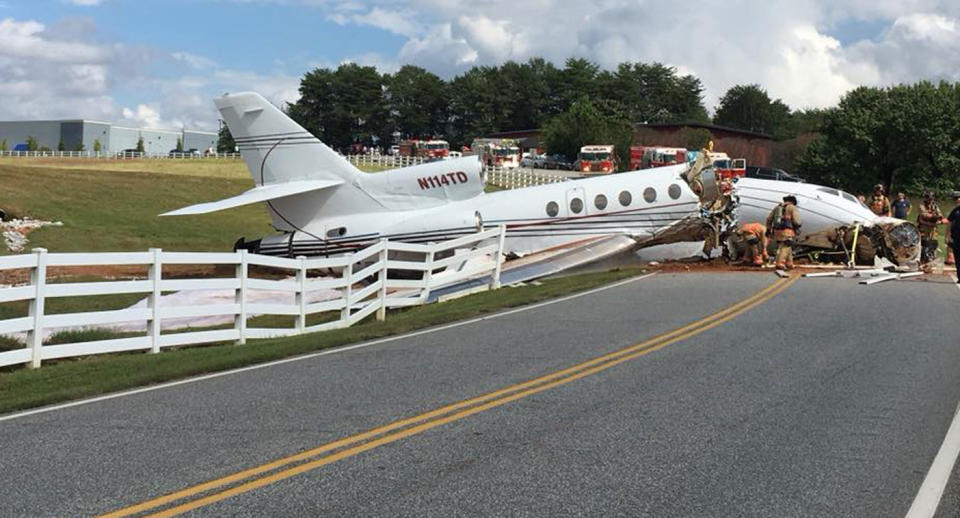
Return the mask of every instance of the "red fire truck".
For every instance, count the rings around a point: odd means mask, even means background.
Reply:
[[[481,157],[481,161],[488,166],[499,166],[505,168],[515,168],[519,166],[520,156],[520,151],[517,140],[511,139],[496,139],[478,138],[473,141],[472,150]]]
[[[574,168],[584,174],[608,174],[616,171],[616,161],[613,145],[588,145],[581,148]]]
[[[398,154],[402,156],[417,156],[427,158],[446,158],[449,153],[449,142],[437,139],[433,140],[424,140],[412,139],[402,141],[399,145]]]

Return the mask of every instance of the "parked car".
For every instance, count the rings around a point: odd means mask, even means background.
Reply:
[[[529,168],[546,168],[546,155],[532,153],[524,156],[520,161],[520,167]]]
[[[137,158],[141,157],[143,153],[139,152],[134,148],[129,148],[116,153],[116,157],[127,158]]]
[[[573,170],[573,164],[567,160],[565,156],[558,154],[544,156],[544,169]]]
[[[752,178],[802,183],[806,181],[799,177],[792,175],[781,169],[756,166],[747,166],[746,168],[745,177]]]

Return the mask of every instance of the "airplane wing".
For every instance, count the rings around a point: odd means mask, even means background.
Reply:
[[[227,209],[258,202],[262,202],[270,200],[337,186],[344,183],[342,180],[307,180],[303,181],[295,181],[262,185],[249,190],[240,195],[212,202],[198,204],[161,214],[161,216],[170,216],[203,214]]]

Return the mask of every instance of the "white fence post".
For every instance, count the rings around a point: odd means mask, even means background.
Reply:
[[[235,316],[234,327],[238,332],[238,338],[235,345],[242,345],[246,344],[247,312],[246,304],[247,294],[248,262],[248,249],[239,249],[240,257],[240,261],[236,267],[236,276],[239,281],[239,286],[235,291],[235,303],[239,305],[239,311]]]
[[[425,303],[429,297],[431,290],[432,274],[435,252],[432,248],[427,254],[425,258],[425,262],[426,268],[423,275],[423,289],[421,293],[420,300],[421,304]]]
[[[152,283],[152,291],[148,299],[148,308],[150,308],[151,318],[147,325],[148,336],[150,337],[151,353],[160,353],[160,347],[161,326],[160,309],[160,303],[162,295],[161,287],[162,273],[162,249],[158,248],[151,248],[152,261],[148,271],[148,278]]]
[[[506,231],[506,225],[500,225],[498,239],[498,244],[495,261],[496,261],[491,284],[489,289],[498,289],[501,287],[500,278],[503,260],[503,254]]]
[[[351,280],[353,267],[353,254],[352,254],[345,256],[349,262],[343,267],[343,278],[345,283],[343,295],[344,301],[344,307],[341,312],[341,319],[348,327],[351,310],[351,306],[352,284]]]
[[[384,321],[386,313],[386,301],[388,266],[388,240],[384,238],[379,242],[382,244],[383,248],[379,255],[381,266],[379,278],[380,286],[378,298],[379,300],[379,307],[375,318],[379,321]]]
[[[34,297],[29,304],[29,316],[32,320],[32,327],[27,336],[27,345],[31,351],[31,359],[30,368],[39,368],[41,364],[41,358],[43,334],[43,322],[45,295],[47,250],[43,248],[36,248],[32,250],[35,255],[36,265],[31,270],[31,285],[35,287]]]
[[[296,303],[299,311],[296,322],[297,334],[303,334],[306,327],[306,299],[305,295],[306,287],[306,256],[298,256],[299,266],[297,273],[297,280],[298,286],[296,294]]]

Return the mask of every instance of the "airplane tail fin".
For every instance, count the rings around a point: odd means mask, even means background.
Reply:
[[[344,158],[324,144],[260,95],[252,92],[227,94],[214,101],[229,129],[250,172],[258,186],[304,180],[340,180],[349,183],[362,173]]]

